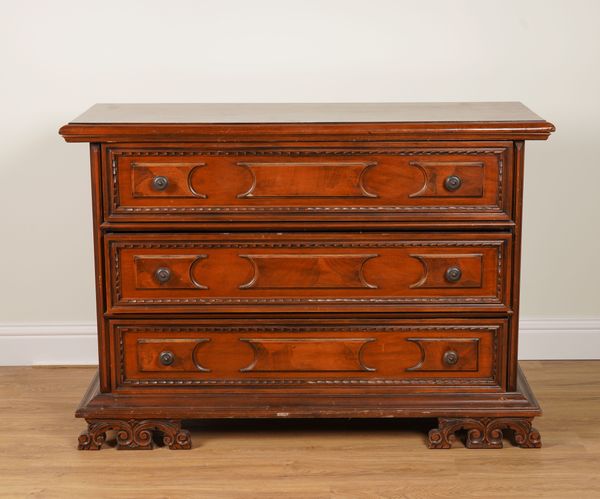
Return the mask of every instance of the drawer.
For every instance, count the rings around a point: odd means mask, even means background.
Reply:
[[[502,362],[506,339],[506,321],[502,319],[391,320],[380,322],[371,320],[337,322],[330,320],[319,321],[269,320],[188,321],[171,319],[160,321],[111,321],[110,331],[114,360],[113,384],[122,389],[140,389],[150,387],[193,387],[205,389],[271,389],[284,388],[346,390],[353,387],[388,388],[414,386],[419,388],[463,386],[499,388],[505,367]]]
[[[107,261],[107,295],[108,313],[223,312],[317,312],[464,311],[506,312],[509,308],[511,247],[511,235],[502,233],[434,234],[287,233],[283,234],[112,234],[105,237]]]
[[[174,222],[229,221],[299,221],[414,220],[428,222],[443,220],[510,220],[511,214],[512,142],[482,143],[476,146],[453,142],[432,144],[419,143],[401,147],[383,146],[375,149],[364,147],[337,149],[320,146],[309,148],[255,148],[217,150],[190,146],[177,148],[137,147],[105,147],[105,218],[112,222],[166,221]]]

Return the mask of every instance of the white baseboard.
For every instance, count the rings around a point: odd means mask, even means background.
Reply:
[[[524,318],[520,320],[519,345],[519,359],[524,360],[587,360],[600,359],[600,317],[592,318],[560,318],[532,319]]]
[[[97,350],[96,327],[95,323],[56,323],[20,324],[0,324],[0,366],[47,365],[96,365],[98,361]]]
[[[92,323],[54,323],[52,324],[8,324],[0,325],[0,366],[35,365],[97,365],[96,325]],[[531,319],[525,318],[521,320],[519,359],[523,360],[576,359],[600,359],[600,317],[598,318],[559,318]]]

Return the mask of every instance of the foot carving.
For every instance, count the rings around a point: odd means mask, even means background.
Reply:
[[[432,449],[448,449],[456,439],[455,432],[466,429],[467,433],[465,445],[468,448],[493,449],[502,447],[503,430],[508,430],[512,432],[514,444],[523,448],[541,448],[541,438],[539,433],[532,425],[532,418],[439,418],[439,428],[431,429],[428,436],[428,447]]]
[[[78,450],[99,450],[105,442],[107,431],[116,431],[117,449],[121,450],[128,449],[137,449],[141,450],[152,449],[153,434],[157,433],[161,435],[163,444],[172,449],[191,449],[191,439],[190,434],[187,430],[181,429],[181,422],[177,420],[132,420],[88,420],[88,429],[80,434],[78,441]]]

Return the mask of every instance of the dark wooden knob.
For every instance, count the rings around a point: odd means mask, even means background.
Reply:
[[[451,366],[457,364],[458,360],[459,360],[459,356],[457,352],[453,350],[449,350],[444,353],[443,360],[444,364]]]
[[[460,268],[456,266],[452,266],[447,269],[445,273],[445,278],[448,282],[453,283],[457,282],[461,279],[462,273],[461,269]]]
[[[171,272],[169,268],[165,267],[161,267],[156,270],[155,275],[156,280],[160,283],[165,283],[169,281],[171,277]]]
[[[460,188],[461,184],[462,186],[462,181],[460,177],[455,175],[451,175],[446,178],[444,182],[444,187],[449,191],[455,191]]]
[[[159,363],[165,366],[169,366],[173,363],[175,358],[174,354],[170,351],[164,351],[159,354]]]
[[[157,176],[153,178],[152,183],[152,188],[157,191],[163,191],[168,187],[169,183],[168,178],[164,176]]]

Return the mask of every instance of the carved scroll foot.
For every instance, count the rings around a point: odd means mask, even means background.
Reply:
[[[431,429],[428,436],[428,447],[432,449],[448,449],[456,439],[455,433],[460,430],[467,430],[465,446],[471,449],[493,449],[502,448],[503,430],[509,430],[512,434],[514,445],[524,448],[541,448],[541,438],[539,433],[532,425],[532,418],[507,418],[439,418],[439,428]]]
[[[109,431],[116,431],[117,450],[148,450],[153,448],[153,436],[160,436],[164,445],[174,450],[191,448],[191,438],[189,432],[181,428],[181,422],[177,420],[97,420],[88,420],[88,429],[80,434],[78,441],[78,450],[99,450],[105,442]]]

